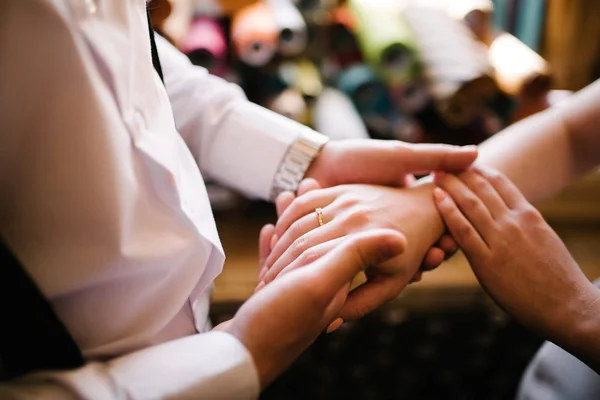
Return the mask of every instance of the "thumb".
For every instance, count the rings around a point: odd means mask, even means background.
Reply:
[[[353,280],[356,275],[372,266],[377,266],[401,254],[406,249],[406,238],[396,230],[382,229],[364,231],[354,235],[350,235],[345,239],[333,250],[312,265],[320,269],[319,276],[324,280],[328,290],[334,291]]]
[[[407,173],[424,174],[433,171],[460,171],[466,169],[474,162],[477,157],[478,153],[476,146],[466,146],[462,147],[440,144],[403,144],[399,147],[397,162],[401,164],[403,170]]]

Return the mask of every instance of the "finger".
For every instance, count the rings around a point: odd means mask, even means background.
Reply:
[[[319,184],[316,180],[311,178],[307,178],[307,179],[302,180],[298,186],[297,193],[298,197],[305,194],[313,190],[319,189],[321,188]]]
[[[310,206],[317,205],[309,212],[303,215],[297,209],[305,207],[301,201],[315,191],[296,199],[293,203],[279,220],[275,228],[275,234],[278,238],[277,244],[273,248],[266,261],[266,265],[270,268],[293,243],[307,233],[319,227],[321,222],[315,208],[321,208],[321,219],[326,226],[333,218],[332,212],[330,207],[328,207],[329,203],[321,203],[322,205],[316,202],[310,204]],[[283,225],[287,225],[287,219],[293,214],[297,214],[298,218],[291,223],[286,229],[278,229]],[[320,197],[316,201],[323,201],[328,199]]]
[[[515,185],[503,174],[493,169],[480,166],[475,166],[474,169],[477,173],[487,180],[494,188],[501,197],[506,205],[511,209],[515,209],[529,204],[527,200]]]
[[[259,234],[259,265],[262,267],[271,249],[270,248],[271,239],[273,235],[275,228],[273,224],[266,224],[261,230]]]
[[[458,246],[456,242],[452,237],[452,236],[448,234],[444,234],[437,243],[437,246],[445,253],[446,257],[446,259],[451,256],[457,251],[458,247]]]
[[[457,175],[469,189],[478,197],[479,197],[489,211],[493,218],[498,218],[509,210],[508,209],[505,203],[499,194],[489,181],[488,181],[479,174],[472,170],[469,170]]]
[[[434,171],[461,171],[469,167],[475,160],[478,154],[476,146],[469,146],[461,147],[439,144],[403,144],[400,151],[399,160],[401,160],[404,171],[418,174],[422,174]]]
[[[436,268],[444,262],[445,258],[445,254],[443,250],[437,247],[431,247],[428,251],[425,257],[421,266],[421,270],[426,271],[430,271]]]
[[[495,226],[495,222],[490,213],[481,200],[455,175],[443,173],[436,173],[434,179],[435,183],[447,193],[451,197],[453,201],[460,209],[462,213],[469,221],[481,235],[484,239],[494,232]]]
[[[434,197],[434,201],[438,210],[450,232],[460,247],[468,254],[478,255],[483,254],[487,247],[484,241],[476,230],[459,209],[451,197],[440,188],[435,188],[433,193]]]
[[[360,319],[372,311],[394,299],[410,281],[413,276],[407,277],[396,275],[380,275],[368,281],[364,284],[352,290],[340,312],[339,316],[346,321]]]
[[[280,217],[287,208],[291,205],[293,201],[296,197],[293,192],[282,192],[282,193],[278,195],[275,202],[276,206],[277,216]]]
[[[296,198],[288,208],[279,217],[276,227],[276,232],[280,238],[290,227],[293,223],[307,214],[314,213],[316,208],[323,208],[334,200],[338,191],[338,188],[327,188],[329,189],[314,190],[307,193],[302,196]]]
[[[343,241],[332,250],[323,256],[316,262],[312,263],[309,268],[314,268],[319,274],[321,280],[332,290],[338,289],[352,281],[359,272],[364,271],[373,266],[377,266],[401,254],[406,249],[406,238],[398,231],[387,229],[375,229],[365,231],[345,237]]]
[[[278,268],[279,272],[270,277],[265,276],[264,283],[267,284],[276,279],[294,270],[308,265],[318,260],[326,254],[327,254],[342,242],[346,237],[337,237],[337,238],[320,243],[306,250],[301,254],[293,259],[288,263],[273,267],[270,271]]]
[[[271,249],[270,247],[271,239],[275,230],[274,225],[268,224],[263,227],[260,232],[259,237],[259,274],[258,281],[261,281],[266,271],[265,261]]]
[[[424,144],[414,145],[396,141],[374,140],[347,140],[336,142],[336,152],[341,155],[342,164],[338,162],[334,167],[333,174],[338,177],[335,184],[358,183],[397,186],[404,185],[406,173],[422,174],[436,170],[461,171],[467,168],[477,158],[477,150],[475,146],[460,147],[447,145],[438,145]],[[353,171],[349,175],[347,171]]]
[[[351,233],[340,224],[334,223],[330,223],[318,228],[318,222],[314,221],[312,216],[306,216],[300,220],[291,228],[285,233],[271,253],[275,261],[271,265],[267,259],[268,270],[263,279],[267,283],[271,282],[284,268],[295,260],[306,251],[313,248],[318,245],[341,237]],[[306,233],[300,234],[297,233],[305,230]]]
[[[329,334],[340,328],[343,325],[344,321],[342,318],[337,318],[327,327],[326,332],[328,334]]]

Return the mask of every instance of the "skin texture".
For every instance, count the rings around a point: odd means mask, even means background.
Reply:
[[[596,325],[600,311],[600,291],[587,279],[558,236],[544,220],[540,213],[530,204],[512,182],[496,171],[480,167],[457,175],[438,173],[434,182],[440,187],[434,190],[434,199],[446,225],[464,253],[483,288],[504,310],[525,325],[539,332],[544,336],[578,355],[598,371],[598,345],[588,340],[590,333],[599,333]]]

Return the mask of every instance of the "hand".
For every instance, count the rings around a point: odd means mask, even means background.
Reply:
[[[422,278],[423,272],[432,271],[455,253],[457,249],[457,245],[450,235],[444,234],[428,251],[421,265],[421,269],[417,271],[409,283],[419,282]],[[278,235],[275,234],[275,227],[271,224],[267,224],[261,230],[259,237],[259,271],[258,283],[262,281],[269,267],[264,263],[278,240]],[[277,216],[280,217],[283,213],[292,203],[297,197],[291,192],[283,192],[276,199],[276,208]],[[320,189],[318,182],[311,178],[303,180],[298,186],[297,195],[301,196],[313,190]],[[415,179],[411,175],[410,179]]]
[[[388,230],[371,230],[341,239],[335,246],[320,249],[319,257],[306,258],[298,261],[298,268],[282,277],[275,282],[254,295],[241,307],[232,320],[218,327],[237,337],[252,354],[263,388],[294,361],[337,316],[347,297],[352,281],[356,274],[395,257],[404,250],[405,240],[399,233]]]
[[[587,322],[585,315],[600,298],[597,290],[586,278],[558,236],[544,220],[540,214],[507,178],[499,173],[479,167],[459,175],[437,174],[434,181],[440,186],[434,192],[435,202],[449,230],[465,254],[482,287],[507,312],[525,325],[540,332],[548,339],[564,343],[570,340],[564,336],[570,329],[573,333],[582,321]]]
[[[471,165],[477,157],[477,150],[476,146],[461,147],[437,144],[410,144],[397,141],[367,140],[355,139],[357,140],[330,141],[325,145],[306,173],[306,178],[312,178],[319,182],[321,187],[329,187],[342,184],[358,183],[363,184],[373,184],[389,186],[410,186],[412,174],[426,174],[432,171],[440,170],[449,172],[456,171],[462,171]]]
[[[391,261],[371,268],[366,274],[367,282],[352,292],[340,314],[344,320],[359,318],[386,302],[396,297],[415,275],[426,253],[443,231],[443,225],[431,197],[432,185],[423,185],[405,189],[364,185],[347,185],[326,189],[314,190],[294,200],[291,206],[284,211],[275,228],[275,234],[279,238],[266,260],[267,272],[263,272],[263,282],[259,285],[259,289],[271,282],[280,274],[284,274],[297,267],[300,260],[318,257],[324,243],[330,245],[334,244],[346,235],[374,228],[389,228],[402,232],[405,236],[409,244],[405,253]],[[315,210],[318,206],[322,208],[325,225],[319,228]]]

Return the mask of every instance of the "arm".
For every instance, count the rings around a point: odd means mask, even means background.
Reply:
[[[205,69],[191,65],[188,59],[162,38],[157,38],[157,44],[165,77],[165,84],[173,109],[177,128],[194,155],[203,173],[250,196],[274,199],[283,190],[294,191],[303,177],[315,178],[323,187],[349,183],[368,183],[398,186],[404,185],[409,174],[428,172],[436,169],[447,170],[461,170],[471,164],[476,156],[475,147],[459,148],[454,146],[432,145],[413,145],[394,141],[350,140],[327,143],[325,137],[304,126],[248,101],[239,87],[209,74]]]
[[[157,45],[165,78],[165,85],[172,105],[176,126],[192,152],[204,175],[223,184],[236,188],[248,196],[269,199],[282,190],[294,190],[326,139],[309,128],[248,101],[240,87],[208,73],[204,68],[193,66],[187,58],[163,38],[157,36]],[[294,174],[286,176],[283,181],[278,178],[290,165],[290,161],[285,159],[288,154],[295,151],[304,151],[305,158],[293,164]]]
[[[597,131],[600,124],[600,81],[597,81],[553,108],[524,120],[508,128],[479,146],[480,153],[477,163],[494,168],[507,176],[524,194],[528,200],[534,202],[552,197],[577,177],[588,171],[600,162],[600,136]]]

